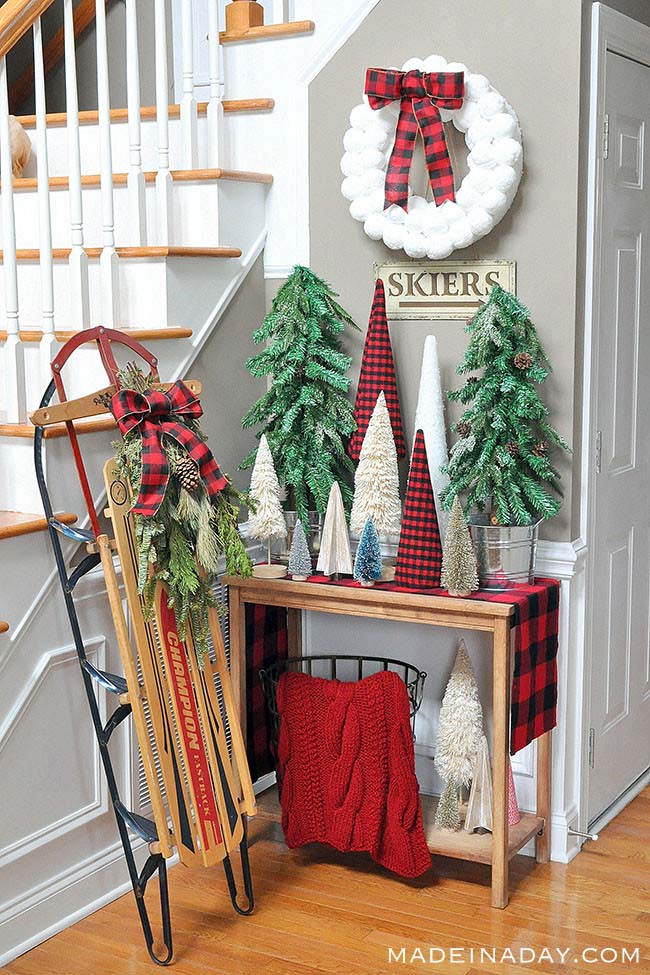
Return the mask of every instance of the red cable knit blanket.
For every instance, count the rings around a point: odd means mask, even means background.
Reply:
[[[287,844],[291,849],[312,842],[326,843],[340,851],[367,851],[378,863],[405,877],[417,877],[427,870],[431,862],[424,834],[409,715],[410,707],[405,684],[397,674],[383,671],[352,684],[312,677],[303,673],[287,672],[280,678],[277,694],[281,719],[278,762],[282,781],[282,822]]]

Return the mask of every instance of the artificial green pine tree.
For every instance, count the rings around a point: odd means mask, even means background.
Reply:
[[[568,450],[568,445],[548,422],[548,410],[540,398],[537,386],[546,380],[550,366],[527,310],[514,295],[495,285],[486,304],[481,307],[466,328],[471,338],[463,361],[456,371],[460,374],[484,370],[481,377],[470,377],[462,388],[448,394],[451,400],[459,401],[467,408],[454,428],[459,437],[451,451],[447,470],[451,483],[442,496],[444,507],[450,508],[456,495],[466,496],[466,511],[475,506],[482,511],[488,506],[492,524],[526,524],[555,515],[561,505],[560,475],[548,456],[552,445]]]
[[[346,507],[352,501],[352,492],[346,481],[355,468],[346,451],[346,441],[356,428],[352,406],[347,397],[350,380],[346,374],[352,361],[341,349],[340,336],[347,325],[357,328],[349,315],[337,302],[331,287],[306,267],[296,266],[288,280],[279,291],[263,324],[254,334],[254,342],[266,346],[246,363],[248,369],[255,378],[271,377],[270,388],[242,419],[244,427],[263,423],[261,433],[266,434],[279,478],[304,525],[308,524],[308,510],[311,504],[322,514],[326,508],[332,484],[338,480]],[[242,467],[249,467],[256,457],[254,451],[242,462]]]

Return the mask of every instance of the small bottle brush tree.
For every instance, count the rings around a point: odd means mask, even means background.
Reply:
[[[462,507],[457,497],[453,501],[446,534],[442,560],[441,581],[442,587],[448,590],[451,595],[458,596],[465,596],[478,589],[479,585],[476,556]]]
[[[375,581],[381,579],[382,571],[381,553],[379,539],[373,519],[369,515],[364,526],[358,546],[354,564],[354,578],[364,586],[373,586]]]
[[[483,715],[473,668],[464,641],[461,639],[452,672],[443,699],[439,719],[434,763],[437,771],[446,784],[436,815],[435,828],[446,829],[459,829],[458,794],[461,787],[469,785],[482,738]]]
[[[266,437],[262,435],[251,477],[250,496],[255,506],[250,515],[248,524],[249,534],[254,538],[267,543],[267,564],[265,572],[261,572],[260,567],[254,568],[254,574],[271,575],[271,541],[285,537],[287,533],[286,521],[282,507],[280,486],[275,469],[273,459]],[[285,574],[283,567],[273,567],[272,574],[277,576]]]
[[[288,571],[295,581],[305,581],[312,572],[312,560],[302,522],[298,519],[295,524],[288,562]]]
[[[399,493],[399,475],[397,455],[389,411],[383,390],[379,395],[362,443],[358,467],[355,476],[355,491],[350,521],[351,531],[360,534],[363,530],[368,517],[372,518],[378,535],[399,534],[401,518],[401,505]]]
[[[345,504],[352,501],[352,493],[345,480],[354,472],[354,464],[346,452],[347,440],[355,429],[353,408],[347,397],[350,380],[347,375],[352,359],[342,351],[340,337],[346,326],[357,328],[349,315],[337,302],[332,288],[307,268],[298,265],[279,291],[263,324],[254,334],[254,342],[265,347],[246,363],[249,372],[256,378],[271,377],[269,389],[242,418],[244,427],[262,424],[275,460],[277,472],[303,525],[308,525],[308,511],[312,503],[321,515],[325,510],[332,484],[339,481]],[[243,468],[250,466],[255,459],[255,450],[242,463]]]
[[[552,446],[568,450],[568,445],[548,422],[548,410],[540,398],[537,387],[547,379],[550,366],[527,310],[514,295],[495,285],[486,304],[479,310],[467,327],[470,341],[463,361],[457,370],[460,374],[485,370],[481,377],[470,377],[464,387],[449,394],[450,399],[462,403],[466,410],[454,428],[459,437],[451,451],[448,469],[450,484],[443,496],[444,507],[449,508],[457,494],[466,496],[466,511],[475,506],[481,511],[488,508],[492,525],[524,525],[556,515],[561,503],[560,476],[549,455]]]

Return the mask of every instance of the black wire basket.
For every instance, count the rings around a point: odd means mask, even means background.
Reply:
[[[335,654],[292,657],[280,660],[258,672],[263,689],[269,722],[269,747],[277,768],[277,754],[280,725],[280,716],[277,705],[277,688],[281,674],[288,670],[305,673],[311,676],[350,681],[356,681],[382,671],[393,671],[401,676],[406,686],[410,704],[410,716],[413,736],[415,740],[415,717],[422,703],[424,686],[427,674],[411,664],[397,659],[389,658]]]

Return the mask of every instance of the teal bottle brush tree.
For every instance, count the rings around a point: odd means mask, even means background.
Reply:
[[[276,471],[287,492],[289,506],[295,509],[304,526],[308,525],[308,511],[312,503],[319,513],[324,513],[333,483],[339,481],[344,503],[348,506],[353,497],[348,483],[355,466],[346,453],[347,441],[356,428],[352,406],[348,399],[350,357],[342,349],[341,336],[347,326],[357,328],[350,316],[338,303],[331,287],[306,267],[296,266],[288,280],[278,292],[262,325],[254,334],[254,342],[264,347],[246,363],[249,372],[256,378],[271,378],[268,390],[243,417],[244,428],[261,424],[275,462]],[[243,468],[251,466],[257,453],[255,449],[242,463]]]
[[[470,377],[462,388],[448,394],[451,400],[459,402],[466,408],[454,429],[458,438],[451,451],[447,471],[451,481],[443,496],[444,507],[450,509],[455,496],[464,495],[466,509],[488,510],[491,525],[526,525],[554,516],[561,506],[560,474],[551,460],[552,447],[569,450],[568,445],[548,421],[548,410],[539,395],[538,386],[546,381],[550,366],[528,311],[514,295],[495,285],[486,304],[482,306],[466,328],[471,338],[464,358],[457,370],[459,374],[474,373],[483,370],[482,375]]]

